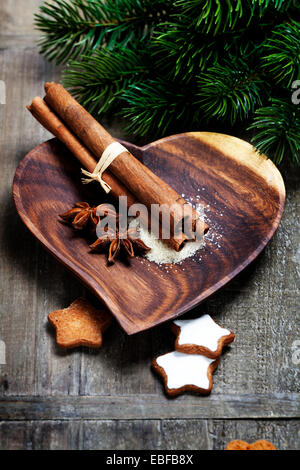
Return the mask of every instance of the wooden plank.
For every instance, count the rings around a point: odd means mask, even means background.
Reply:
[[[7,420],[0,423],[0,448],[51,448],[55,449],[104,448],[178,448],[224,448],[229,440],[239,438],[251,441],[265,437],[281,449],[299,449],[299,400],[298,389],[300,369],[292,360],[293,346],[298,336],[300,258],[298,250],[300,239],[299,173],[291,171],[286,179],[287,201],[284,217],[277,234],[262,255],[238,278],[192,314],[211,313],[216,320],[236,333],[236,340],[223,356],[214,378],[214,387],[211,397],[205,398],[186,395],[170,401],[163,394],[161,383],[149,370],[152,358],[173,348],[174,338],[166,325],[129,339],[115,324],[106,334],[103,348],[99,351],[79,350],[61,353],[55,345],[53,331],[48,327],[46,317],[51,310],[65,306],[86,290],[36,243],[19,221],[11,200],[11,187],[14,171],[21,158],[34,146],[50,137],[24,110],[35,94],[41,94],[43,81],[58,80],[60,72],[53,64],[46,63],[33,46],[36,37],[30,26],[33,10],[42,1],[28,0],[24,11],[24,0],[9,0],[1,3],[0,80],[5,80],[7,91],[7,105],[0,105],[0,241],[1,245],[0,340],[5,340],[7,348],[7,365],[0,365],[0,417]],[[113,136],[123,137],[119,123],[104,122]],[[203,422],[201,417],[226,419]],[[287,416],[290,420],[273,420]]]
[[[262,438],[271,441],[279,450],[299,450],[299,422],[288,420],[246,420],[234,421],[214,420],[210,421],[194,419],[189,420],[165,420],[129,421],[117,420],[95,421],[32,421],[4,422],[0,423],[0,449],[53,450],[133,450],[145,449],[154,450],[223,450],[231,439],[241,439],[252,442]]]
[[[33,15],[38,12],[39,7],[43,2],[43,0],[26,0],[26,8],[23,0],[1,0],[0,5],[0,15],[1,35],[21,35],[32,34],[34,30],[33,21]]]
[[[38,36],[29,34],[30,35],[1,35],[0,33],[0,50],[6,50],[13,49],[17,48],[22,50],[23,49],[33,48],[36,47],[38,40]]]
[[[43,283],[37,283],[37,279],[47,278],[47,268],[57,265],[48,257],[23,226],[18,217],[15,217],[15,209],[10,196],[11,192],[11,186],[16,164],[23,156],[26,149],[31,147],[33,141],[38,141],[45,138],[47,134],[44,130],[32,127],[30,117],[26,111],[25,106],[36,89],[42,90],[40,80],[44,81],[49,74],[54,76],[54,66],[46,63],[34,52],[30,49],[25,49],[21,52],[14,50],[5,50],[0,52],[1,70],[1,78],[6,83],[6,105],[0,105],[1,139],[0,143],[1,165],[1,221],[0,234],[3,256],[1,266],[1,283],[0,302],[1,308],[0,339],[6,343],[6,365],[2,365],[0,371],[3,385],[3,390],[5,394],[15,393],[26,394],[34,393],[37,383],[35,379],[37,364],[36,355],[39,348],[39,334],[37,337],[35,329],[42,317],[42,311],[46,308]],[[56,273],[54,267],[52,273],[54,281],[53,287],[57,293],[62,292],[63,282],[61,278],[61,269]]]
[[[162,444],[161,449],[174,450],[206,450],[211,449],[212,443],[212,438],[208,429],[208,420],[190,419],[181,419],[169,420],[161,420],[161,434]]]
[[[2,287],[0,294],[0,338],[7,344],[7,364],[0,366],[0,381],[2,393],[7,396],[30,395],[121,395],[154,394],[167,405],[160,382],[150,371],[150,365],[154,356],[172,350],[175,338],[166,325],[129,338],[115,324],[106,334],[103,348],[99,351],[80,350],[70,351],[61,351],[55,346],[53,330],[47,326],[47,315],[51,310],[66,306],[79,295],[87,294],[80,283],[68,273],[40,247],[28,233],[18,218],[10,197],[12,178],[18,162],[28,150],[50,136],[26,113],[25,105],[29,103],[34,95],[42,93],[42,83],[46,80],[59,79],[59,70],[39,57],[36,49],[27,48],[0,51],[1,71],[7,84],[7,105],[0,105],[1,133],[0,141],[1,155],[1,222],[0,226],[3,260],[1,265]],[[299,192],[296,174],[288,182],[288,200],[282,224],[274,238],[263,254],[235,281],[200,307],[194,310],[191,314],[211,313],[216,320],[236,333],[236,340],[223,356],[218,369],[214,375],[213,395],[234,394],[259,394],[296,392],[299,379],[299,367],[292,362],[293,343],[298,337],[297,319],[299,300],[297,286],[300,270],[296,255],[299,242],[299,231],[295,221],[299,219]],[[185,395],[184,400],[187,410],[191,405],[193,398]],[[112,135],[121,136],[120,130],[115,123]]]
[[[137,395],[128,396],[74,397],[69,396],[41,397],[35,397],[3,398],[0,402],[0,420],[20,420],[89,419],[163,419],[172,418],[176,419],[201,418],[235,419],[250,418],[277,418],[281,417],[300,418],[299,394],[256,395],[246,395],[242,396],[230,395],[203,397],[193,397],[187,402],[184,396],[180,396],[176,400],[172,399],[165,400],[161,397],[150,395]]]
[[[118,449],[122,450],[131,449],[139,450],[140,449],[151,450],[163,440],[161,429],[161,420],[134,420],[130,421],[116,420],[109,420],[107,421],[83,421],[82,430],[81,448],[85,450],[94,449],[103,450]]]
[[[48,421],[44,422],[35,422],[28,421],[24,422],[0,422],[0,450],[61,450],[66,449],[71,450],[75,450],[79,448],[81,423],[77,421],[71,423],[69,422]]]
[[[230,421],[214,420],[208,422],[208,429],[213,441],[211,449],[225,449],[227,444],[232,440],[240,439],[252,443],[260,439],[265,439],[271,442],[278,450],[299,450],[300,442],[300,425],[299,421],[287,421],[283,420],[277,421],[246,420],[236,421]]]

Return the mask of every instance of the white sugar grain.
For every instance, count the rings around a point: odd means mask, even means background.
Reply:
[[[191,241],[186,242],[183,248],[178,252],[166,245],[162,240],[155,238],[152,234],[141,227],[140,230],[140,237],[148,247],[152,249],[146,255],[147,259],[158,264],[177,264],[188,258],[192,257],[199,249],[203,248],[205,244],[203,240],[199,241]]]

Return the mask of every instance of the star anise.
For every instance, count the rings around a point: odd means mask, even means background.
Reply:
[[[73,227],[77,230],[81,230],[90,223],[92,230],[95,231],[96,227],[100,220],[100,217],[109,215],[117,217],[115,212],[109,207],[105,204],[102,204],[96,207],[92,207],[86,202],[79,202],[74,205],[74,207],[63,214],[59,215],[63,220],[71,223]],[[98,212],[101,216],[96,213]]]
[[[127,230],[123,231],[118,231],[116,232],[108,228],[108,230],[90,246],[92,251],[97,251],[101,252],[108,248],[108,262],[113,264],[121,251],[123,251],[131,258],[138,254],[142,254],[148,252],[150,249],[141,239],[137,238],[137,232],[136,228],[131,228]]]

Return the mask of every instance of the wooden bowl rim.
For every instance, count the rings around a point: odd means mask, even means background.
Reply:
[[[129,335],[144,331],[164,322],[174,319],[195,307],[208,298],[238,275],[244,269],[261,253],[273,236],[278,227],[284,211],[286,193],[283,179],[281,174],[273,162],[264,155],[253,151],[252,145],[241,139],[224,134],[219,134],[211,132],[189,132],[174,135],[164,138],[158,140],[141,147],[138,147],[123,140],[117,139],[125,145],[130,145],[131,149],[135,148],[140,151],[144,152],[154,146],[180,138],[188,135],[207,138],[212,142],[212,146],[218,150],[218,147],[213,145],[216,137],[227,140],[234,140],[240,145],[247,146],[252,153],[256,155],[259,160],[260,168],[267,165],[267,169],[275,175],[276,186],[279,196],[279,206],[276,217],[268,233],[262,240],[258,247],[240,264],[235,269],[187,303],[173,311],[172,315],[165,319],[156,323],[146,326],[142,329],[138,327],[127,330],[118,317],[120,309],[106,293],[101,283],[98,283],[89,272],[89,275],[93,282],[87,282],[83,274],[84,270],[80,267],[76,267],[73,262],[66,259],[62,259],[58,251],[47,241],[36,227],[27,216],[23,206],[20,191],[19,181],[21,181],[22,174],[33,153],[43,146],[48,145],[52,142],[60,142],[55,138],[50,139],[39,144],[25,155],[18,165],[13,180],[13,198],[18,213],[21,219],[30,231],[37,239],[62,265],[66,267],[90,289],[113,314],[122,327]],[[257,165],[253,165],[251,160],[248,165],[252,170],[257,171]],[[232,158],[229,154],[225,156]]]

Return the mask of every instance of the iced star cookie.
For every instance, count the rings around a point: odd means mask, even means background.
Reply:
[[[166,393],[171,396],[175,396],[187,391],[193,391],[205,395],[209,394],[211,392],[213,384],[212,375],[218,365],[219,359],[216,360],[208,358],[202,355],[194,354],[185,354],[177,351],[173,351],[153,359],[152,368],[163,378]]]
[[[112,321],[112,316],[106,309],[98,310],[92,304],[85,299],[81,298],[78,298],[67,308],[60,310],[54,311],[48,315],[48,320],[56,329],[56,341],[58,345],[63,348],[72,348],[80,346],[85,346],[93,348],[100,348],[102,344],[102,336],[104,332],[110,325]]]
[[[209,315],[205,314],[199,318],[188,320],[176,320],[171,325],[171,329],[177,336],[175,343],[175,348],[177,351],[189,354],[201,354],[213,359],[218,357],[221,355],[223,347],[233,341],[235,337],[234,333],[218,325]]]

